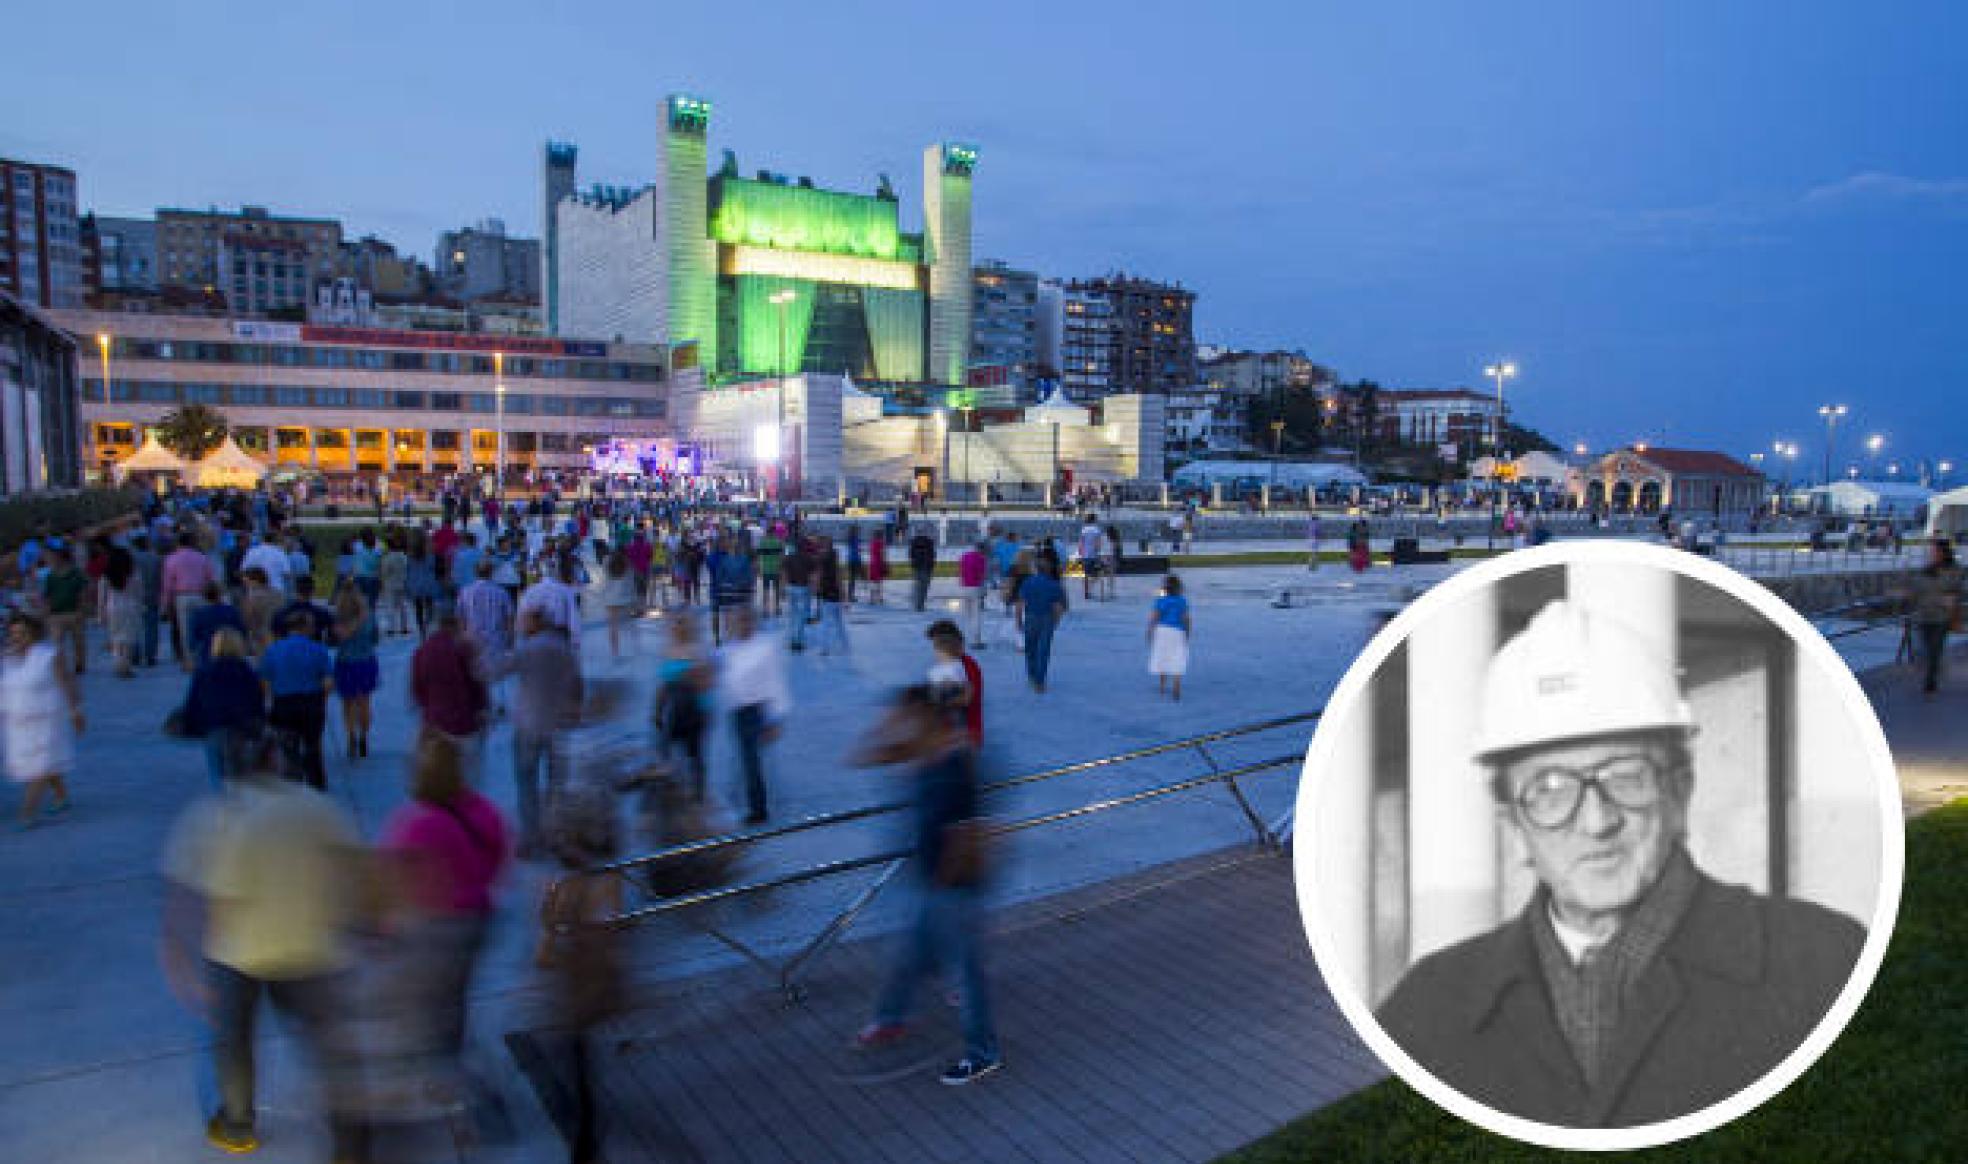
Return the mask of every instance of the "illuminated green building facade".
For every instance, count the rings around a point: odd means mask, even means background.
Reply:
[[[870,195],[823,189],[770,172],[743,177],[729,151],[719,172],[705,177],[710,105],[698,98],[670,97],[661,176],[668,270],[668,343],[691,350],[710,382],[809,372],[851,375],[861,381],[963,385],[970,332],[970,185],[977,152],[967,145],[939,144],[925,152],[925,231],[905,232],[898,200],[885,177]]]

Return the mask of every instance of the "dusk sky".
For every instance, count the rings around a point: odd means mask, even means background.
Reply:
[[[437,231],[494,216],[525,236],[539,232],[539,146],[550,136],[580,145],[582,183],[650,181],[661,97],[680,89],[713,101],[712,152],[733,148],[745,172],[766,167],[857,191],[891,173],[910,229],[920,226],[920,148],[947,137],[978,144],[976,253],[1068,277],[1124,269],[1197,289],[1200,341],[1298,348],[1344,375],[1398,387],[1479,386],[1486,360],[1514,358],[1513,413],[1563,443],[1649,441],[1749,453],[1783,437],[1803,445],[1799,470],[1819,471],[1821,402],[1849,403],[1840,466],[1871,432],[1886,435],[1888,459],[1968,461],[1968,6],[1943,3],[1241,3],[719,4],[412,3],[27,5],[9,13],[10,49],[0,80],[0,154],[74,167],[85,207],[116,215],[212,204],[328,216],[429,258]]]

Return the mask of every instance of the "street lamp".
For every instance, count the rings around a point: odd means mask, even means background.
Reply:
[[[1492,427],[1491,450],[1491,530],[1488,540],[1493,544],[1494,535],[1500,501],[1498,482],[1502,466],[1503,452],[1501,437],[1504,420],[1504,390],[1505,380],[1516,377],[1518,370],[1514,362],[1496,362],[1485,366],[1484,375],[1493,379],[1496,387],[1496,404]]]
[[[1946,476],[1953,469],[1953,462],[1946,460],[1941,460],[1936,467],[1938,476],[1936,481],[1937,487],[1945,488]]]
[[[503,494],[506,471],[505,403],[506,387],[503,382],[503,352],[494,352],[497,441],[495,463],[496,474],[495,485],[495,495],[503,503]]]
[[[110,353],[111,337],[106,333],[98,333],[96,337],[101,357],[103,386],[103,402],[108,405],[113,399],[110,383]],[[104,460],[103,450],[99,448],[96,454],[99,461]]]
[[[935,411],[936,425],[940,439],[941,452],[938,482],[942,486],[944,498],[948,498],[949,451],[950,447],[950,429],[947,411],[940,408]]]
[[[781,434],[782,443],[785,423],[785,393],[790,372],[788,355],[787,332],[787,315],[789,306],[796,299],[796,292],[788,287],[771,293],[767,301],[778,308],[779,330],[779,365],[780,375],[775,396],[776,425]],[[774,470],[774,501],[782,500],[780,485],[782,471],[775,457]]]
[[[1819,406],[1818,413],[1826,422],[1826,440],[1823,461],[1823,472],[1824,480],[1827,485],[1831,482],[1831,464],[1835,439],[1835,429],[1838,420],[1848,414],[1849,410],[1845,404],[1827,404]]]

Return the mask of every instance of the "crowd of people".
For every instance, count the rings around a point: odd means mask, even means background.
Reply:
[[[859,1046],[880,1047],[901,1033],[915,987],[946,966],[959,983],[966,1045],[942,1080],[964,1085],[1001,1067],[979,954],[983,862],[977,825],[986,674],[972,651],[1015,645],[1033,692],[1047,690],[1054,637],[1070,608],[1065,575],[1077,566],[1087,601],[1113,598],[1121,536],[1089,514],[1075,543],[994,529],[952,551],[957,618],[931,610],[948,529],[902,512],[824,532],[790,507],[725,505],[703,496],[641,492],[515,503],[444,493],[434,517],[398,514],[327,540],[284,499],[264,493],[192,493],[157,499],[129,526],[77,542],[41,530],[7,558],[7,651],[0,672],[0,738],[7,776],[23,787],[16,827],[33,828],[67,812],[91,650],[126,678],[175,666],[184,686],[162,731],[200,744],[211,790],[184,811],[166,849],[165,971],[178,995],[210,1028],[219,1095],[204,1130],[213,1145],[235,1153],[256,1148],[254,1034],[262,998],[287,1015],[321,1076],[336,1159],[369,1159],[380,1112],[410,1101],[496,1123],[497,1100],[466,1069],[466,996],[504,885],[528,862],[560,886],[543,909],[540,959],[583,1098],[569,1141],[576,1161],[599,1154],[586,1036],[620,1005],[620,955],[603,920],[621,908],[621,881],[586,872],[622,851],[620,787],[585,778],[568,735],[595,721],[598,661],[582,659],[582,631],[590,613],[607,629],[607,660],[636,659],[643,613],[663,613],[646,763],[666,818],[648,832],[665,843],[732,829],[716,808],[707,761],[713,729],[729,727],[744,827],[773,819],[772,749],[793,715],[788,669],[793,655],[849,656],[848,607],[861,603],[929,617],[925,679],[900,693],[856,760],[905,766],[918,804],[918,922]],[[403,805],[368,843],[343,805],[371,754],[377,692],[396,687],[417,711]],[[1191,620],[1173,576],[1154,607],[1151,670],[1179,699]],[[504,773],[485,747],[499,721],[510,726],[511,818],[487,794]],[[387,1007],[389,1034],[351,1034],[362,1015]],[[406,666],[384,664],[395,639],[412,639]]]

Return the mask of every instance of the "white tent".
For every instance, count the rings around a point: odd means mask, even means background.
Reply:
[[[1935,495],[1929,502],[1927,525],[1927,535],[1932,536],[1944,536],[1958,539],[1968,532],[1968,485]]]
[[[195,485],[204,488],[251,488],[259,484],[269,471],[266,466],[238,447],[232,437],[228,436],[222,445],[197,463],[190,471]]]
[[[186,470],[187,462],[165,448],[157,440],[154,434],[147,434],[138,451],[115,466],[115,473],[119,481],[126,479],[129,474],[135,472],[155,472],[178,473]]]
[[[1854,481],[1836,481],[1827,486],[1813,487],[1810,491],[1814,506],[1840,516],[1857,517],[1914,517],[1931,502],[1932,491],[1915,483],[1906,482]]]

